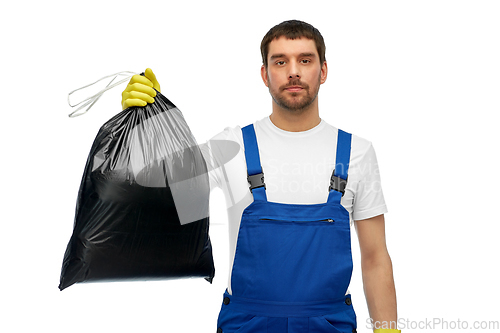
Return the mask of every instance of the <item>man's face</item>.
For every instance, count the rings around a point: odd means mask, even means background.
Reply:
[[[327,66],[325,61],[322,65],[314,41],[304,37],[298,39],[292,40],[285,37],[273,40],[269,45],[268,60],[268,69],[262,66],[261,73],[264,82],[269,89],[271,95],[275,103],[280,107],[285,110],[296,113],[302,112],[314,103],[317,103],[316,98],[319,90],[319,86],[326,81],[327,73]]]

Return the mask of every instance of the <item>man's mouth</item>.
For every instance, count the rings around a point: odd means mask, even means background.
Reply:
[[[289,92],[299,92],[303,90],[304,88],[301,86],[288,86],[290,87],[286,87],[285,90]]]

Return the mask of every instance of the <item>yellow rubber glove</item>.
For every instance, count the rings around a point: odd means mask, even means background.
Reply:
[[[149,68],[147,68],[144,74],[146,76],[138,75],[134,75],[131,79],[126,88],[122,93],[122,110],[132,106],[144,106],[149,103],[153,103],[156,96],[156,91],[160,92],[160,86],[153,71]]]
[[[374,333],[401,333],[401,330],[393,329],[376,329],[375,328]]]

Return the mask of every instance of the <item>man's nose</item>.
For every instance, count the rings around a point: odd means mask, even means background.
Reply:
[[[289,67],[289,72],[288,77],[290,80],[293,79],[298,79],[300,78],[300,74],[298,68],[299,67],[295,64],[294,64]]]

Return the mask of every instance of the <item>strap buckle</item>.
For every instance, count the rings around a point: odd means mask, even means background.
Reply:
[[[347,187],[347,179],[343,179],[337,176],[335,176],[335,169],[334,172],[332,174],[330,181],[329,191],[334,190],[338,191],[338,192],[342,193],[342,197],[344,195],[346,187]]]
[[[261,173],[253,175],[248,175],[247,179],[249,184],[250,184],[250,191],[252,192],[253,189],[261,187],[267,188],[265,187],[264,178],[264,174],[262,171]]]

